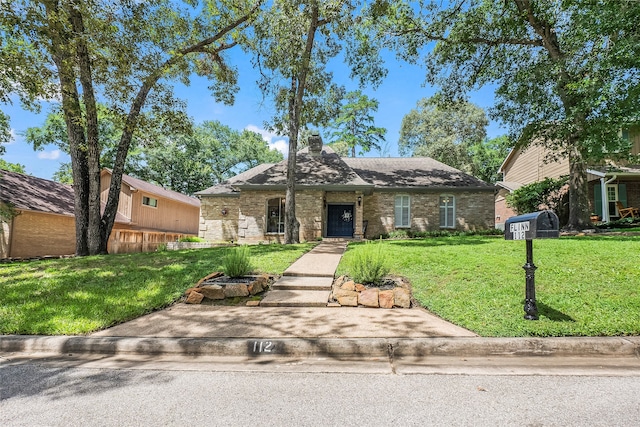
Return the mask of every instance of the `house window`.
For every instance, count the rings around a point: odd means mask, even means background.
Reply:
[[[440,220],[440,228],[455,228],[455,197],[451,195],[441,195],[439,198]]]
[[[266,216],[267,220],[267,233],[276,233],[280,234],[284,233],[284,224],[285,202],[285,198],[274,198],[267,201],[267,212]]]
[[[395,228],[406,228],[410,227],[410,197],[407,195],[397,195],[395,198]]]
[[[620,200],[619,198],[618,185],[616,184],[607,184],[606,188],[607,190],[607,196],[609,216],[611,217],[615,217],[619,216],[616,202]]]
[[[157,199],[144,196],[143,196],[142,200],[142,204],[148,206],[153,207],[157,207]]]

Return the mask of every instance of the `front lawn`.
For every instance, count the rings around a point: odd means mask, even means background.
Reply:
[[[383,245],[393,274],[405,276],[412,282],[415,298],[421,305],[443,318],[484,336],[597,336],[640,335],[640,237],[600,236],[566,237],[534,241],[534,264],[539,268],[536,272],[536,294],[540,320],[534,321],[524,320],[525,275],[522,266],[526,261],[525,241],[507,241],[499,237],[470,236],[437,238],[418,240],[394,240],[375,242]],[[338,269],[338,274],[347,274],[349,260],[362,244],[351,244]]]
[[[69,335],[82,334],[106,328],[170,305],[178,299],[188,287],[192,286],[201,278],[212,272],[221,270],[225,248],[111,255],[0,264],[0,334],[28,334]],[[312,248],[314,244],[278,245],[251,246],[251,261],[256,272],[279,274],[304,253]]]

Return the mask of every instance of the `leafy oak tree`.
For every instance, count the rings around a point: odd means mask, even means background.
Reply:
[[[256,23],[253,49],[256,54],[255,64],[261,75],[259,84],[265,96],[274,100],[276,113],[268,127],[288,137],[287,178],[284,237],[286,243],[299,242],[299,225],[295,212],[295,173],[297,161],[296,155],[301,130],[308,126],[322,127],[338,114],[340,102],[346,90],[333,82],[333,74],[326,69],[329,61],[347,48],[353,53],[362,47],[355,38],[354,28],[359,21],[358,16],[360,12],[357,2],[341,0],[323,1],[274,0],[266,13],[261,14]],[[367,81],[376,83],[383,77],[384,72],[379,61],[359,63],[360,55],[347,53],[346,58],[353,66],[354,73],[360,76],[361,83]]]
[[[421,99],[418,103],[417,108],[410,111],[402,120],[399,143],[399,151],[401,155],[424,156],[430,157],[448,165],[469,173],[472,172],[470,153],[470,147],[486,139],[486,128],[488,120],[483,109],[471,103],[464,101],[448,102],[440,103],[437,97]]]
[[[369,20],[378,38],[370,38],[372,45],[392,47],[402,57],[411,61],[424,60],[427,83],[438,85],[447,99],[460,99],[470,91],[489,84],[496,85],[496,104],[491,114],[509,125],[511,136],[517,138],[521,146],[533,143],[544,145],[559,156],[568,158],[570,166],[569,187],[569,228],[579,229],[590,225],[586,176],[586,164],[612,155],[606,153],[628,152],[628,142],[618,136],[619,130],[640,116],[640,2],[613,0],[590,1],[580,0],[468,0],[407,2],[378,0],[375,5],[388,19]]]
[[[376,99],[371,99],[360,91],[350,91],[346,95],[337,117],[331,121],[330,126],[335,130],[331,135],[332,143],[338,144],[343,143],[347,146],[351,153],[351,157],[356,157],[356,146],[361,148],[361,154],[371,151],[374,148],[380,150],[381,148],[380,144],[385,140],[386,129],[375,126],[373,117],[370,113],[377,111],[379,103]]]
[[[138,177],[170,189],[190,195],[221,182],[235,175],[263,163],[277,163],[283,159],[282,153],[269,147],[259,134],[247,130],[237,131],[216,121],[207,121],[195,127],[192,134],[166,138],[163,144],[143,152],[144,167],[133,173]]]
[[[226,64],[223,55],[226,50],[236,45],[243,34],[241,30],[255,17],[261,0],[213,0],[180,2],[167,0],[136,1],[126,0],[14,0],[0,2],[0,30],[5,38],[0,47],[0,57],[9,57],[12,62],[12,75],[7,77],[1,72],[0,83],[3,96],[14,91],[29,101],[39,97],[59,99],[63,111],[73,172],[76,222],[76,254],[81,255],[107,253],[107,243],[116,215],[124,167],[135,132],[143,121],[159,119],[173,126],[180,126],[184,104],[174,97],[168,81],[177,80],[187,84],[193,72],[209,77],[212,83],[210,88],[218,100],[231,103],[237,79],[236,70]],[[100,177],[102,145],[98,129],[98,98],[122,118],[122,126],[113,164],[113,173],[107,201],[103,213],[100,204]]]

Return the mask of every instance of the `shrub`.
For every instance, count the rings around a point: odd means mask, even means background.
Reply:
[[[349,275],[357,282],[365,284],[374,284],[379,283],[384,276],[388,274],[390,270],[385,261],[385,257],[383,253],[381,241],[377,243],[368,242],[358,247],[354,254],[349,266]]]
[[[251,272],[252,268],[250,260],[250,252],[248,246],[240,246],[228,250],[223,262],[223,272],[229,277],[237,277],[244,276]]]
[[[204,242],[207,240],[194,236],[186,236],[179,239],[178,242]]]
[[[562,200],[567,191],[561,191],[568,181],[568,177],[563,177],[559,179],[545,178],[544,180],[525,185],[514,191],[506,197],[507,204],[519,214],[524,214],[538,211],[542,209],[551,209],[560,216],[560,209],[562,206]]]

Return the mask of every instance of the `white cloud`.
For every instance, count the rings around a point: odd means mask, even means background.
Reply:
[[[48,151],[38,152],[37,156],[39,159],[50,160],[56,160],[60,157],[61,153],[60,150],[55,149],[57,150]]]
[[[263,139],[267,142],[270,148],[275,149],[281,152],[286,156],[288,152],[288,143],[286,139],[281,136],[263,129],[262,129],[255,125],[249,124],[245,129],[249,131],[255,132],[261,135]]]

